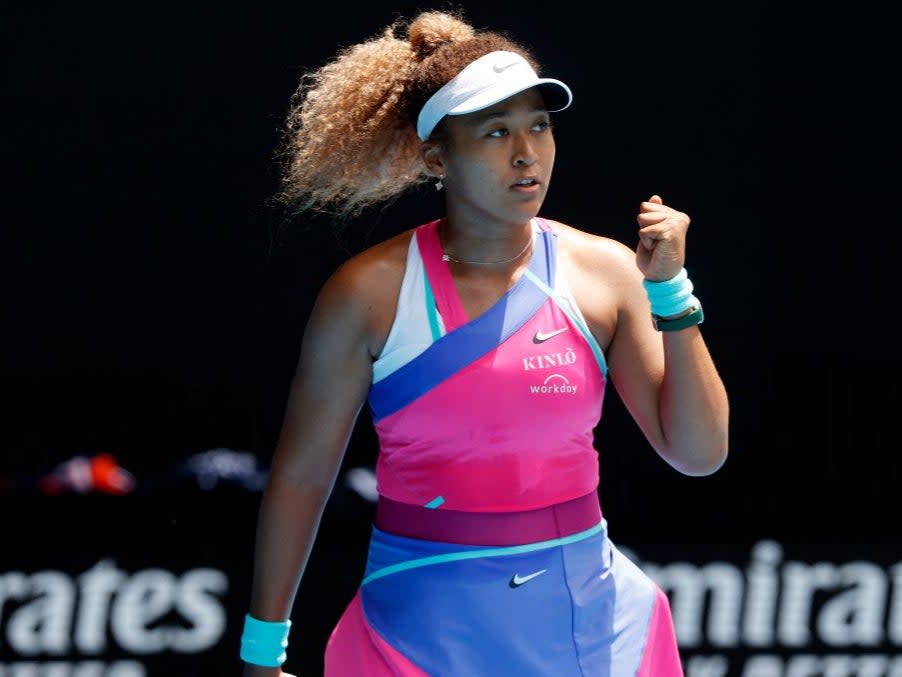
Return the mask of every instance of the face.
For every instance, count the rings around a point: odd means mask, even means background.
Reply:
[[[487,218],[508,223],[523,223],[537,215],[547,193],[555,157],[555,144],[549,119],[540,90],[531,88],[483,110],[468,114],[448,116],[443,120],[445,140],[425,152],[427,163],[436,174],[443,174],[449,215],[475,220]]]

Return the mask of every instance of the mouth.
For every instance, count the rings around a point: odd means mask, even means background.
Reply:
[[[511,185],[511,188],[517,190],[523,190],[536,189],[541,185],[537,177],[524,177],[519,179]]]

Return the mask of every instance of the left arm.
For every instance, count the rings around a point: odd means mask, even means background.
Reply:
[[[616,332],[608,348],[609,375],[622,401],[656,452],[677,470],[687,475],[707,475],[717,470],[726,459],[728,434],[728,401],[725,389],[698,326],[670,332],[657,332],[651,324],[649,303],[637,293],[619,312]],[[637,282],[638,291],[644,294],[640,278]]]
[[[641,204],[638,218],[640,239],[635,252],[622,244],[605,238],[600,248],[591,247],[594,271],[602,270],[605,277],[603,288],[610,290],[610,295],[599,299],[598,288],[585,294],[587,301],[592,297],[601,301],[593,314],[601,320],[596,325],[606,352],[610,379],[623,403],[655,451],[682,474],[698,476],[711,474],[721,467],[727,457],[729,408],[726,391],[698,325],[667,332],[655,330],[651,316],[651,306],[642,280],[660,281],[672,278],[683,268],[685,257],[685,239],[690,217],[667,206],[656,195]]]

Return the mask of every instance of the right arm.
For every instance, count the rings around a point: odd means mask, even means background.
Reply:
[[[371,363],[368,339],[369,314],[373,308],[355,282],[354,266],[348,262],[331,276],[318,295],[305,330],[296,372],[292,382],[282,428],[274,454],[267,484],[262,496],[258,518],[249,615],[263,621],[280,621],[289,618],[298,587],[311,550],[325,505],[332,489],[359,412],[365,401],[371,381]],[[244,677],[277,677],[282,674],[280,669],[245,664]]]

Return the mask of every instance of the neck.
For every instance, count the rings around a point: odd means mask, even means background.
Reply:
[[[468,230],[457,227],[446,218],[439,222],[438,233],[443,252],[443,260],[454,264],[481,266],[499,266],[521,262],[531,250],[533,231],[531,220],[523,224],[514,225],[495,233],[489,233],[476,229]]]

